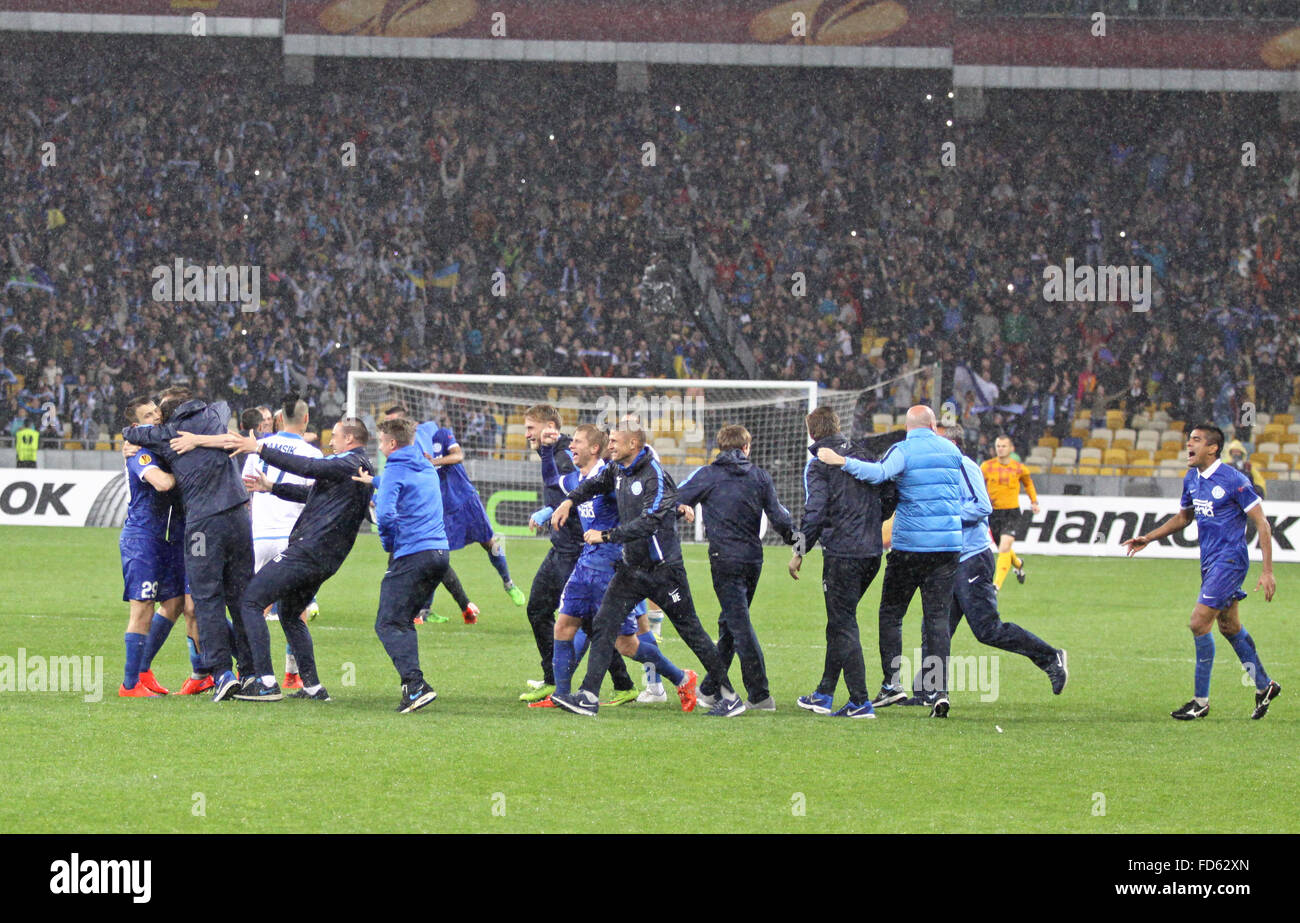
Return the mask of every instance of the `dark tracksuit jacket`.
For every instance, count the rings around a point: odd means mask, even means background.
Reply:
[[[526,613],[540,658],[544,683],[554,685],[553,646],[554,614],[559,605],[563,590],[583,548],[581,520],[576,515],[570,517],[561,529],[552,529],[550,536],[551,547],[534,577],[528,598]],[[562,434],[553,446],[539,445],[537,452],[542,459],[543,503],[553,512],[566,498],[563,482],[564,476],[576,470],[569,447],[571,438]],[[554,483],[549,483],[546,475],[549,459],[561,478]],[[622,669],[621,659],[616,659],[617,668]]]
[[[286,500],[305,504],[289,537],[287,550],[299,545],[302,551],[309,550],[321,569],[334,573],[343,562],[355,543],[361,523],[366,517],[373,487],[351,480],[360,468],[373,475],[375,469],[362,447],[357,447],[343,453],[325,456],[319,459],[286,453],[264,444],[259,449],[259,456],[270,465],[313,480],[311,485],[281,483],[273,485],[272,494]]]
[[[255,574],[244,595],[242,609],[245,623],[258,619],[267,606],[279,602],[283,613],[297,613],[307,606],[325,580],[338,570],[352,547],[368,508],[371,487],[351,480],[359,467],[373,474],[373,467],[361,448],[319,459],[284,452],[263,444],[258,455],[269,464],[288,472],[315,479],[311,485],[277,483],[270,493],[282,499],[305,504],[296,521],[284,551]],[[307,626],[298,618],[284,617],[280,622],[304,683],[310,687],[318,682],[312,640]],[[268,646],[267,661],[259,666],[258,673],[271,672]]]
[[[702,502],[713,585],[721,606],[717,647],[725,665],[729,666],[734,652],[739,656],[744,684],[751,702],[760,702],[770,696],[761,646],[749,615],[762,568],[764,551],[759,536],[762,514],[766,512],[770,524],[788,544],[793,541],[793,525],[790,513],[779,501],[771,477],[765,470],[753,464],[741,449],[724,450],[711,464],[697,469],[678,488],[678,503],[693,506]],[[707,680],[700,690],[707,695],[717,695]]]
[[[827,446],[842,455],[873,460],[874,443],[852,443],[841,434],[834,434],[809,445],[810,459],[805,469],[805,507],[801,523],[801,536],[796,538],[797,550],[804,554],[820,540],[824,551],[823,586],[827,612],[827,646],[823,677],[817,692],[833,696],[842,671],[851,701],[860,704],[870,701],[856,615],[857,605],[878,571],[883,550],[881,526],[897,505],[897,493],[892,484],[873,486],[815,458],[819,449]]]
[[[605,540],[623,544],[622,556],[593,624],[588,657],[588,670],[581,689],[596,695],[614,653],[614,638],[620,622],[642,598],[648,597],[659,604],[684,641],[698,657],[709,675],[707,680],[731,692],[726,669],[716,647],[700,623],[695,610],[675,528],[677,499],[676,485],[647,446],[628,465],[608,464],[600,473],[581,482],[567,497],[575,507],[603,493],[615,493],[620,525],[606,533]]]
[[[254,570],[251,524],[247,511],[247,495],[238,466],[223,450],[203,448],[178,456],[167,443],[182,431],[203,435],[225,434],[231,411],[225,402],[210,404],[193,399],[179,406],[165,425],[127,427],[122,431],[126,440],[144,447],[165,460],[177,479],[186,513],[186,572],[193,598],[204,665],[218,674],[230,668],[230,632],[226,624],[224,610],[230,611],[234,627],[234,647],[242,676],[253,672],[264,645],[269,662],[269,634],[261,615],[249,625],[241,617],[241,602]]]

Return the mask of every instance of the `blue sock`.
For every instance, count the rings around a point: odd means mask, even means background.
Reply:
[[[146,641],[146,635],[142,633],[126,632],[124,636],[126,656],[123,685],[128,689],[134,688],[138,682],[141,657]]]
[[[186,637],[192,671],[195,674],[202,674],[206,672],[203,662],[193,638]]]
[[[579,628],[576,633],[573,642],[575,654],[574,660],[575,664],[580,661],[587,647],[589,640],[587,634],[583,629]]]
[[[575,652],[575,642],[571,640],[555,640],[553,648],[553,666],[555,682],[555,694],[568,695],[571,691],[571,679],[574,666],[577,660]]]
[[[1207,699],[1209,695],[1211,673],[1214,659],[1215,647],[1213,635],[1208,632],[1195,638],[1196,658],[1194,696],[1198,698]]]
[[[175,623],[156,613],[152,619],[139,667],[141,672],[150,671],[152,661],[166,640]]]
[[[1244,667],[1248,670],[1254,680],[1257,690],[1263,690],[1269,685],[1270,680],[1259,659],[1253,640],[1244,627],[1234,636],[1225,636],[1225,640],[1229,641]]]
[[[504,584],[509,585],[511,582],[507,561],[504,553],[494,555],[490,549],[488,555],[491,563],[501,577]]]
[[[278,602],[272,604],[270,611],[271,614],[279,618],[280,612]]]
[[[653,663],[658,672],[675,686],[679,686],[684,679],[684,673],[666,657],[658,646],[652,632],[648,631],[638,636],[639,646],[632,659],[645,663]]]

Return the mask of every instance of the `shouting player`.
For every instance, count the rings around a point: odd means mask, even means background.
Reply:
[[[995,455],[980,466],[993,506],[990,524],[994,539],[998,544],[998,554],[994,580],[995,587],[1000,590],[1008,571],[1014,570],[1017,580],[1023,584],[1025,580],[1023,561],[1013,551],[1014,534],[1021,517],[1019,502],[1020,487],[1023,486],[1030,499],[1032,513],[1039,513],[1036,489],[1026,466],[1018,460],[1011,458],[1014,446],[1012,440],[1005,434],[995,440]]]
[[[566,697],[557,693],[551,698],[557,705],[577,714],[591,716],[597,714],[599,686],[615,652],[616,636],[627,615],[646,597],[659,603],[672,624],[720,688],[721,698],[709,715],[731,718],[744,712],[746,705],[730,685],[726,668],[714,644],[701,625],[694,606],[676,528],[676,485],[650,453],[642,429],[617,429],[609,435],[608,465],[578,485],[552,515],[552,527],[562,527],[575,506],[612,491],[616,494],[619,526],[606,530],[589,529],[583,536],[587,544],[614,542],[623,544],[620,566],[616,569],[593,622],[586,676],[579,691]]]
[[[1258,534],[1264,567],[1255,589],[1263,589],[1266,601],[1271,602],[1276,588],[1272,567],[1272,532],[1250,478],[1220,461],[1225,436],[1217,426],[1207,423],[1196,426],[1187,438],[1188,470],[1184,480],[1179,513],[1150,533],[1123,541],[1129,556],[1196,521],[1201,565],[1201,592],[1190,619],[1196,654],[1193,699],[1170,714],[1177,720],[1195,720],[1209,713],[1209,688],[1215,649],[1212,630],[1216,622],[1257,687],[1252,719],[1262,719],[1282,687],[1268,677],[1260,661],[1253,640],[1239,620],[1238,601],[1247,597],[1240,587],[1250,566],[1245,524],[1252,522]]]
[[[554,632],[554,665],[555,693],[570,696],[572,674],[582,655],[586,640],[577,638],[581,628],[589,638],[591,625],[615,571],[615,565],[622,553],[622,544],[609,541],[584,545],[561,594]],[[652,664],[677,687],[684,712],[694,710],[698,677],[694,671],[682,671],[663,654],[649,628],[644,601],[637,603],[623,621],[614,644],[617,654]],[[598,476],[608,463],[602,459],[607,445],[607,433],[592,424],[579,425],[570,444],[576,469],[562,476],[545,444],[542,453],[543,478],[548,486],[560,484],[566,497],[584,481]],[[583,532],[602,532],[616,528],[619,523],[617,503],[612,489],[577,506]],[[638,698],[634,687],[625,673],[621,683],[616,678],[616,694],[608,704],[617,706]],[[610,661],[612,678],[622,658],[615,656]],[[549,695],[536,705],[555,705]]]

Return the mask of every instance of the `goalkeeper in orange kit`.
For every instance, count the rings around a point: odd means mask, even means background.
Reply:
[[[1032,513],[1039,513],[1036,491],[1027,467],[1018,460],[1012,458],[1013,444],[1009,436],[1001,435],[995,441],[995,457],[986,460],[981,466],[993,507],[990,524],[994,540],[998,543],[998,554],[994,579],[994,584],[999,590],[1009,571],[1014,570],[1018,581],[1023,584],[1025,580],[1023,561],[1012,550],[1016,530],[1021,522],[1019,495],[1022,483],[1030,499]]]

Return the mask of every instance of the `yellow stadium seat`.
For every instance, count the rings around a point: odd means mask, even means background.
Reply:
[[[83,450],[83,444],[79,441],[65,440],[61,446],[66,450]]]
[[[1107,466],[1117,466],[1121,467],[1128,464],[1128,452],[1124,449],[1110,448],[1105,451],[1103,455],[1103,464]]]
[[[1042,474],[1043,470],[1043,466],[1032,464],[1026,464],[1026,470],[1032,475]]]
[[[1297,456],[1295,453],[1282,451],[1274,454],[1271,460],[1270,464],[1274,464],[1280,462],[1285,464],[1289,469],[1296,467],[1297,461]]]
[[[509,450],[523,450],[527,449],[527,441],[525,436],[520,433],[509,433],[506,437],[506,448]]]
[[[1124,421],[1125,415],[1123,411],[1117,410],[1108,410],[1106,413],[1106,427],[1113,430],[1124,428]]]
[[[1154,453],[1154,460],[1158,463],[1165,460],[1177,460],[1181,453],[1180,449],[1174,448],[1163,448]]]
[[[1067,474],[1071,473],[1071,469],[1065,466],[1061,466],[1053,465],[1050,470],[1050,474]]]
[[[113,451],[113,444],[110,442],[101,442],[96,443],[94,447],[95,451]]]
[[[328,449],[330,445],[332,437],[332,427],[323,429],[320,434],[320,442],[319,447],[324,451]]]
[[[1287,427],[1295,423],[1295,418],[1293,414],[1289,413],[1281,413],[1273,415],[1272,422]]]
[[[1054,449],[1060,446],[1060,440],[1054,436],[1043,436],[1039,438],[1037,445],[1041,447],[1046,447]]]
[[[1117,448],[1131,450],[1135,447],[1135,443],[1133,439],[1125,437],[1124,438],[1116,437],[1111,444],[1111,448]]]
[[[1078,475],[1097,475],[1100,471],[1099,467],[1092,465],[1079,465],[1077,471]]]
[[[1154,463],[1153,453],[1149,450],[1141,449],[1130,451],[1129,456],[1129,461],[1130,465],[1144,463]]]
[[[1155,469],[1155,465],[1149,462],[1143,462],[1135,463],[1131,462],[1128,466],[1128,473],[1132,476],[1149,476],[1153,474]]]
[[[1249,460],[1252,466],[1257,469],[1261,469],[1265,468],[1271,459],[1270,453],[1256,452],[1249,455]]]
[[[1101,437],[1091,437],[1085,443],[1085,447],[1096,448],[1103,450],[1108,449],[1110,445],[1109,440]]]
[[[1121,470],[1114,467],[1102,467],[1099,471],[1100,476],[1115,476],[1121,473]]]

